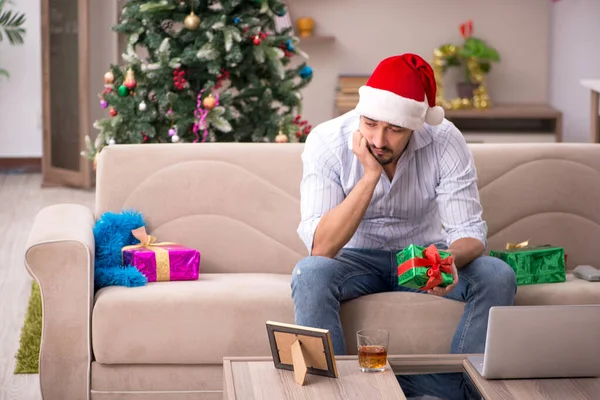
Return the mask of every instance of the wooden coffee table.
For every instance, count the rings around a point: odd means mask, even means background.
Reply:
[[[589,400],[596,400],[600,398],[600,379],[593,378],[579,379],[534,379],[512,380],[487,380],[483,378],[469,360],[464,360],[464,368],[479,392],[483,396],[485,400],[535,400],[539,399],[552,400],[564,400],[568,399]]]
[[[406,399],[394,374],[453,372],[462,372],[462,361],[469,355],[429,355],[389,356],[386,371],[378,373],[364,373],[359,370],[357,356],[336,356],[339,378],[334,378],[312,375],[307,376],[305,386],[295,384],[293,372],[274,368],[272,357],[262,357],[244,358],[234,357],[224,358],[224,400],[265,400],[269,399],[286,400],[314,399],[375,400],[395,400]]]

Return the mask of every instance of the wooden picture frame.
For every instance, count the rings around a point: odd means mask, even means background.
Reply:
[[[275,368],[294,371],[295,379],[298,384],[303,385],[307,374],[317,375],[334,378],[338,378],[338,372],[336,364],[329,330],[282,323],[267,320],[266,326]]]

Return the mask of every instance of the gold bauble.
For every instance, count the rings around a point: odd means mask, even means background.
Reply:
[[[212,96],[212,94],[209,95],[209,96],[204,99],[202,103],[204,108],[211,110],[215,107],[216,103],[216,98]]]
[[[278,143],[287,143],[289,140],[288,136],[283,134],[284,133],[280,132],[279,133],[275,138],[275,142]]]
[[[192,10],[191,13],[185,18],[184,23],[185,27],[189,30],[196,30],[199,28],[200,24],[200,19]]]

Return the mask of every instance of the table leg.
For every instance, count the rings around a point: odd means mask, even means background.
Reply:
[[[591,143],[600,143],[600,120],[599,116],[600,98],[600,93],[593,90],[591,92],[591,126],[590,124],[591,132]]]

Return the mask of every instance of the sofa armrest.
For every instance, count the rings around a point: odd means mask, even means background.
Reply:
[[[26,247],[25,264],[28,271],[38,283],[41,291],[43,313],[42,338],[40,351],[39,372],[42,397],[46,400],[89,399],[89,375],[91,360],[90,322],[93,297],[93,279],[94,239],[93,233],[94,217],[91,210],[84,206],[72,204],[59,204],[44,208],[37,215]]]

